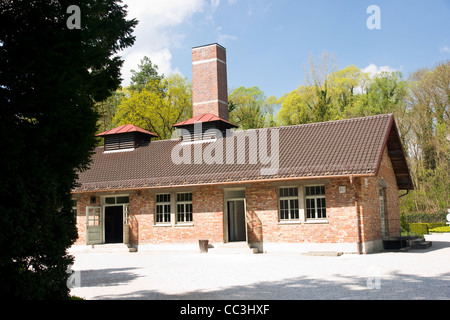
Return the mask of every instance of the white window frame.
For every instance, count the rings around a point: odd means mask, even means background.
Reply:
[[[278,188],[278,218],[280,223],[293,222],[300,222],[300,216],[301,218],[300,211],[300,194],[301,194],[298,186],[283,186]],[[297,189],[297,195],[289,196],[280,196],[280,190],[282,189]],[[296,207],[297,213],[297,217],[292,218],[291,214],[291,200],[296,200],[297,202],[297,209]],[[288,212],[288,217],[290,218],[282,218],[282,214],[281,210],[287,210]],[[281,206],[281,201],[285,201],[287,200],[288,208],[286,209],[287,208],[282,209]]]
[[[178,192],[180,193],[176,193],[176,224],[180,225],[180,224],[184,225],[193,223],[193,215],[192,196],[192,192]],[[190,194],[191,196],[191,200],[179,201],[178,200],[178,195],[181,194]],[[187,205],[190,205],[191,210],[190,211],[190,220],[187,220],[187,213],[186,215],[187,210],[186,209]],[[179,213],[178,208],[179,210],[179,205],[183,206],[183,213]],[[182,214],[184,218],[184,221],[179,221],[179,215]]]
[[[77,213],[78,209],[77,211],[78,204],[78,200],[76,199],[71,199],[72,203],[71,211],[74,217],[75,221],[75,223],[77,223],[77,219],[78,211]]]
[[[102,196],[101,199],[101,204],[104,206],[119,206],[125,204],[129,204],[129,194],[113,194],[115,195],[110,195]],[[123,197],[128,197],[128,202],[123,202],[119,203],[117,202],[117,198],[121,198]],[[107,203],[106,200],[108,198],[114,198],[114,203]]]
[[[172,219],[172,205],[171,200],[174,194],[170,193],[159,193],[155,195],[155,225],[171,225]],[[162,195],[168,195],[170,200],[166,201],[158,201],[158,196],[164,196]],[[158,206],[162,207],[162,212],[158,214]],[[162,214],[162,221],[158,221],[158,216]],[[166,212],[166,209],[168,204],[168,212]],[[169,216],[168,220],[167,221],[166,216]]]
[[[304,190],[304,200],[305,202],[304,207],[305,217],[305,221],[327,221],[326,199],[326,194],[325,185],[323,184],[315,184],[313,185],[305,185]],[[307,195],[307,188],[311,188],[312,187],[323,187],[324,189],[324,194]],[[314,202],[314,211],[310,218],[309,216],[308,218],[308,210],[312,210],[308,207],[308,200],[313,200]],[[321,209],[325,208],[325,217],[318,217],[318,213],[317,210],[320,206]],[[323,208],[322,203],[318,207],[318,202],[319,198],[320,200],[321,203],[324,198],[325,202],[325,206]]]

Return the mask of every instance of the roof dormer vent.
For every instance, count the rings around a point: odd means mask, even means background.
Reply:
[[[113,129],[111,129],[96,135],[104,138],[104,152],[120,152],[131,151],[135,149],[140,146],[147,145],[150,143],[151,138],[158,137],[157,135],[131,124],[127,124]]]

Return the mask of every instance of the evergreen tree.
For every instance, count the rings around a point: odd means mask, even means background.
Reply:
[[[0,282],[0,296],[8,298],[35,299],[68,299],[67,270],[73,259],[66,251],[73,243],[77,236],[74,218],[71,208],[71,192],[77,177],[77,172],[87,168],[95,142],[97,114],[94,110],[94,104],[107,98],[120,84],[120,68],[123,62],[114,54],[134,43],[132,32],[137,21],[126,19],[126,8],[115,0],[84,0],[78,2],[79,16],[67,9],[75,2],[64,0],[29,0],[25,1],[1,0],[0,5],[0,146],[2,153],[0,160]],[[73,20],[80,28],[73,28]]]

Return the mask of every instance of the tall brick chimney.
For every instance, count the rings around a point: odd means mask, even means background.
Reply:
[[[226,59],[226,49],[218,44],[211,44],[192,48],[193,80],[193,118],[180,122],[172,126],[178,129],[185,129],[182,134],[183,141],[197,141],[201,140],[207,142],[215,138],[227,136],[227,129],[237,128],[238,126],[229,122]],[[216,129],[220,131],[222,135],[218,135],[216,131],[209,129]],[[198,123],[201,123],[201,132],[199,129]]]
[[[211,44],[192,48],[193,80],[193,117],[205,114],[212,114],[222,119],[229,120],[228,109],[227,75],[226,60],[226,49],[218,44]]]

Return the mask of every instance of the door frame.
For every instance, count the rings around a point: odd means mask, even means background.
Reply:
[[[226,243],[231,242],[236,242],[230,240],[229,227],[230,229],[229,222],[228,203],[233,202],[242,201],[244,205],[244,213],[243,211],[244,217],[245,238],[244,242],[248,242],[247,218],[246,211],[246,198],[232,198],[228,199],[225,199],[225,216],[224,231],[225,239],[224,239]]]
[[[106,208],[113,207],[121,207],[122,209],[122,242],[120,243],[124,243],[124,239],[125,219],[125,204],[114,204],[110,205],[104,205],[102,206],[103,222],[103,241],[102,243],[106,244],[106,231],[105,227],[106,213]]]
[[[129,220],[129,207],[129,203],[117,204],[106,204],[105,201],[106,198],[116,197],[128,197],[131,195],[127,193],[121,193],[119,194],[109,194],[101,195],[100,198],[100,205],[96,207],[101,207],[101,211],[100,222],[102,235],[101,244],[105,244],[105,211],[106,207],[122,207],[122,211],[123,231],[123,244],[126,238],[125,235],[125,227],[127,220]]]

